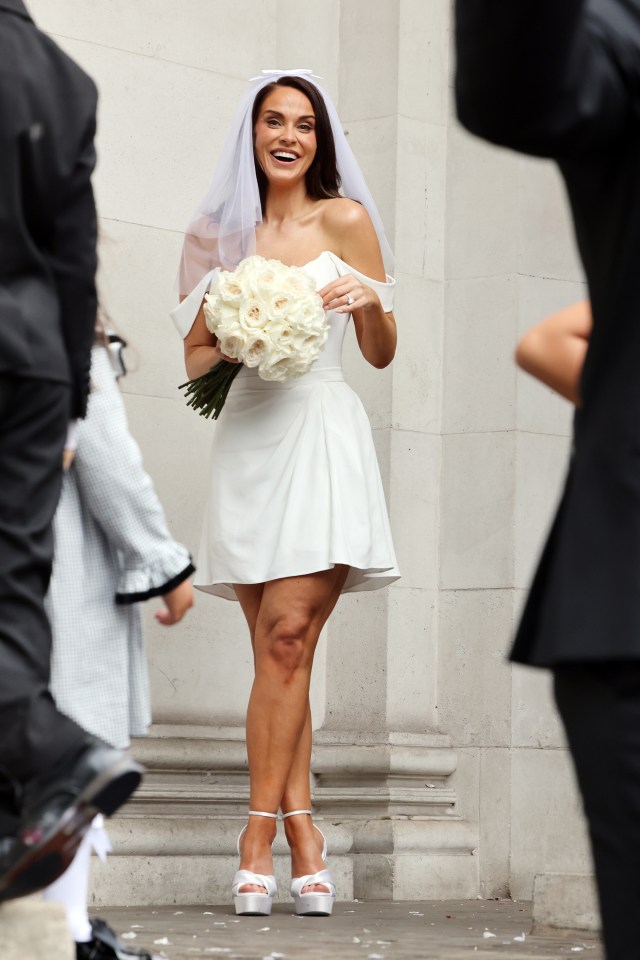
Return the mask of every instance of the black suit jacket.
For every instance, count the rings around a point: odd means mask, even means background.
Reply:
[[[573,660],[640,659],[640,0],[456,0],[457,77],[456,93],[459,118],[471,131],[498,144],[557,160],[568,190],[580,253],[588,281],[595,323],[582,378],[582,408],[576,415],[574,453],[562,501],[538,569],[511,655],[515,660],[544,666]]]
[[[56,44],[36,28],[21,0],[0,0],[0,375],[12,375],[70,383],[72,390],[71,417],[84,415],[89,383],[90,354],[96,315],[96,215],[90,179],[95,163],[94,137],[97,93],[94,83]]]

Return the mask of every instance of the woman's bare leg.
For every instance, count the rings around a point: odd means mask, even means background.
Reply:
[[[334,607],[348,569],[340,566],[315,574],[272,581],[262,585],[236,585],[236,591],[252,633],[256,671],[247,716],[247,745],[251,781],[250,808],[275,813],[283,801],[290,775],[294,772],[291,797],[297,796],[309,803],[310,718],[308,698],[311,668],[318,637],[330,611]],[[263,873],[272,872],[271,845],[275,830],[274,820],[251,816],[242,846],[241,868]],[[321,865],[317,840],[309,822],[307,827],[315,866],[304,872],[315,872]],[[303,796],[302,782],[306,776],[306,791]],[[253,887],[242,888],[249,892]]]
[[[284,819],[286,838],[291,849],[292,877],[296,877],[314,873],[324,868],[321,858],[322,844],[318,831],[314,828],[310,816],[297,816]],[[312,721],[310,709],[308,709],[306,720],[287,782],[281,805],[283,812],[311,808],[310,779],[310,769],[312,746]],[[341,575],[337,578],[324,610],[320,630],[325,625],[338,600],[348,573],[349,567],[341,567]],[[326,892],[321,885],[310,885],[304,888],[304,892]]]

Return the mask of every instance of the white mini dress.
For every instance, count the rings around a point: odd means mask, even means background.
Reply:
[[[359,397],[344,381],[341,360],[343,341],[350,315],[332,311],[327,314],[330,330],[327,342],[311,370],[302,377],[281,383],[261,380],[256,369],[243,368],[234,381],[218,421],[214,424],[210,491],[194,584],[200,590],[236,601],[234,583],[251,584],[326,570],[340,563],[350,567],[343,592],[378,589],[399,579],[383,489],[370,424]],[[384,311],[392,311],[395,281],[381,282],[364,276],[327,250],[302,268],[314,277],[317,290],[344,274],[353,274],[378,294]],[[186,337],[215,271],[208,275],[171,315],[181,335]]]

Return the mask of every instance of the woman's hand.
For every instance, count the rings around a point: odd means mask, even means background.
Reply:
[[[317,292],[323,301],[323,306],[326,311],[332,310],[339,313],[350,313],[357,310],[380,306],[379,298],[375,292],[352,275],[346,274],[323,287]]]
[[[344,314],[352,313],[357,340],[363,356],[375,367],[381,369],[387,366],[394,357],[397,338],[395,321],[392,313],[385,313],[377,293],[352,274],[346,274],[317,291],[322,298],[324,310]]]
[[[179,622],[193,605],[194,601],[192,584],[186,579],[172,590],[163,595],[163,600],[166,608],[156,612],[155,617],[158,622],[165,626],[173,625]]]

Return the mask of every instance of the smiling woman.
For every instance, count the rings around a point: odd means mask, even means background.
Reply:
[[[340,196],[340,179],[337,168],[334,140],[331,134],[331,126],[326,106],[316,87],[302,78],[297,78],[290,86],[271,84],[259,92],[254,102],[252,113],[256,174],[263,209],[265,204],[268,181],[265,164],[271,164],[272,170],[287,167],[298,177],[304,175],[306,191],[310,199],[317,200]],[[317,149],[318,141],[323,145],[319,156]]]
[[[392,258],[380,218],[329,99],[308,76],[268,75],[243,103],[212,185],[185,238],[182,269],[184,301],[173,314],[184,341],[188,376],[201,376],[221,359],[220,346],[205,324],[202,302],[221,265],[232,270],[254,253],[305,270],[324,310],[330,332],[312,368],[297,378],[278,382],[260,380],[257,369],[244,367],[236,377],[215,430],[211,491],[196,584],[204,592],[240,602],[248,624],[254,654],[255,676],[247,714],[247,743],[250,777],[250,819],[239,840],[240,867],[232,886],[237,913],[269,914],[276,889],[271,852],[278,809],[282,809],[292,862],[292,893],[297,914],[331,914],[336,887],[325,865],[326,843],[311,821],[310,772],[312,729],[309,701],[310,672],[319,635],[342,592],[384,587],[399,577],[370,426],[360,400],[342,379],[342,339],[352,318],[362,355],[377,368],[392,362],[397,334],[392,310],[394,282],[384,271]]]

